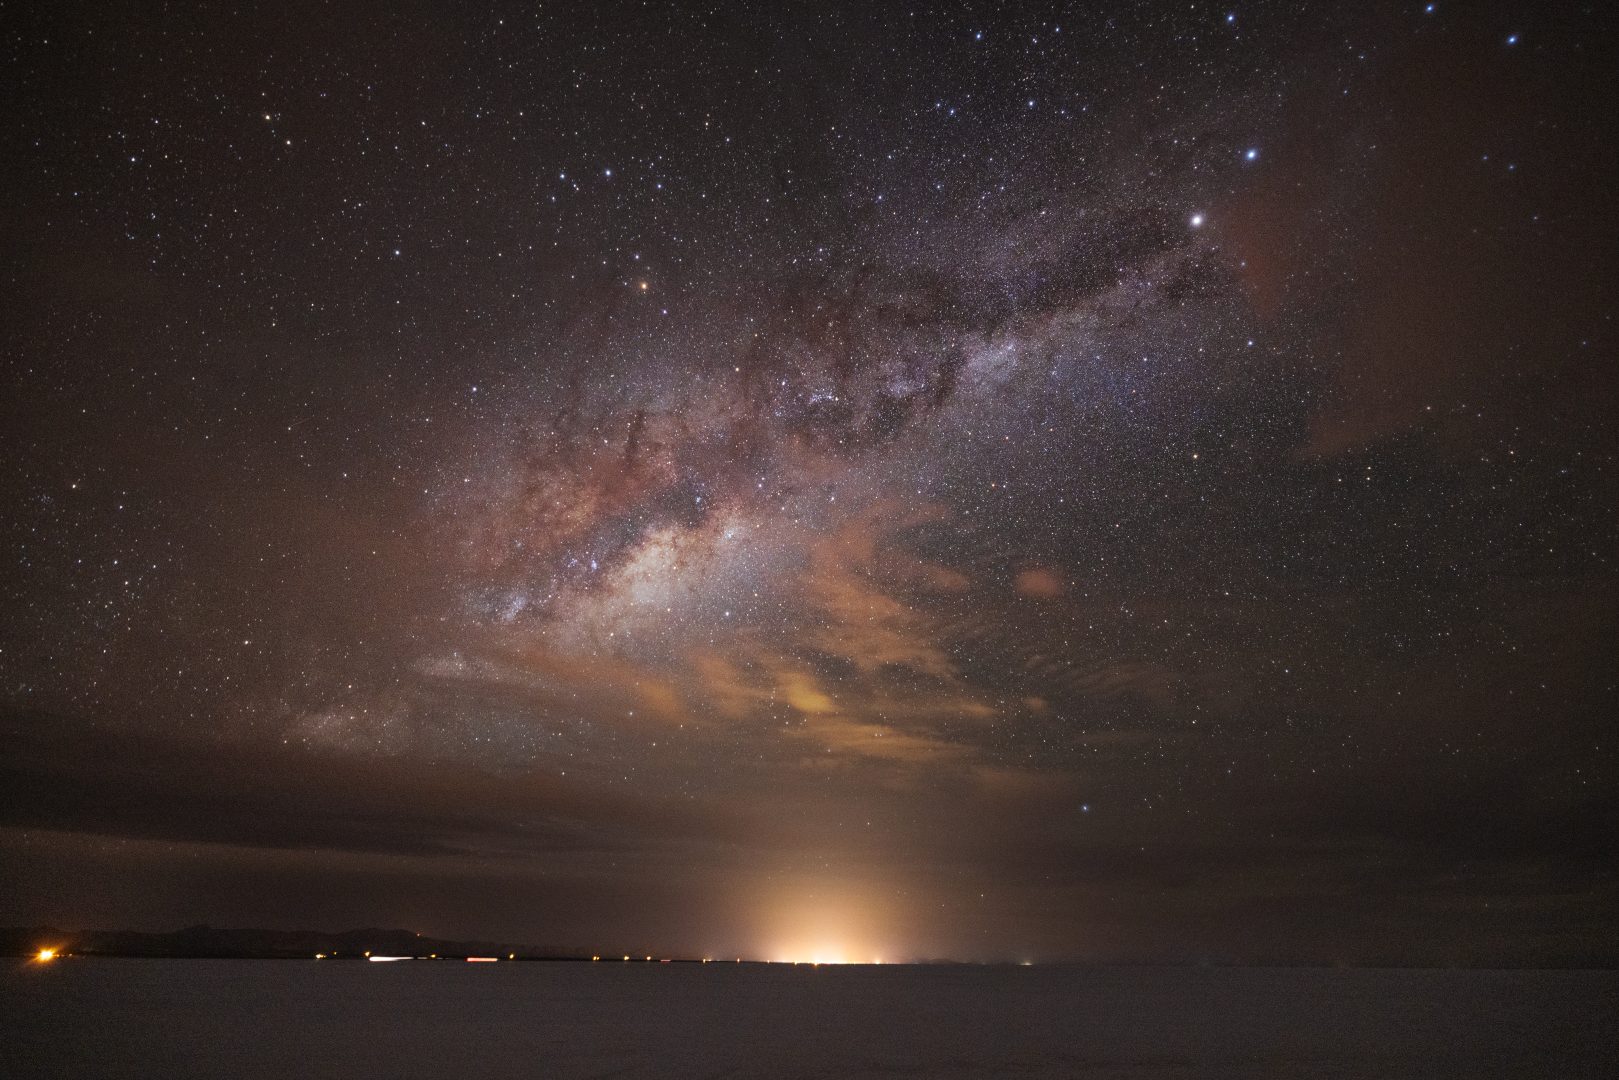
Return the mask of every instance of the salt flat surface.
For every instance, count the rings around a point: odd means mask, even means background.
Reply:
[[[1612,1077],[1619,1068],[1619,972],[1336,971],[1279,969],[772,967],[727,965],[288,961],[72,960],[41,966],[8,961],[0,981],[0,1077],[343,1077],[348,1078],[859,1077]]]

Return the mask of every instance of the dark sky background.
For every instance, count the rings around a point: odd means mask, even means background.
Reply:
[[[669,7],[659,4],[7,5],[2,13],[6,75],[0,484],[0,923],[76,926],[385,926],[597,949],[792,958],[1203,959],[1437,963],[1619,962],[1619,664],[1615,16],[1608,4],[812,4]]]

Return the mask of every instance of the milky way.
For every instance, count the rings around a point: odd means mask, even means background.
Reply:
[[[7,380],[6,781],[18,793],[0,825],[8,878],[30,883],[0,920],[395,923],[599,948],[778,955],[1520,961],[1588,958],[1612,928],[1614,483],[1609,115],[1612,25],[1589,11],[1140,7],[1129,10],[616,9],[234,17],[137,26],[128,15],[42,16],[10,34],[25,103],[9,157]]]

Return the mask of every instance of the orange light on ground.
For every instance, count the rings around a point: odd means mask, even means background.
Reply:
[[[49,962],[55,959],[58,954],[55,948],[46,947],[39,949],[36,955],[36,960],[40,962]]]
[[[497,962],[499,958],[495,957],[475,956],[470,956],[466,957],[466,962]]]

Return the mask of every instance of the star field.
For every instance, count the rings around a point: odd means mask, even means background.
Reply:
[[[1612,958],[1614,794],[1615,474],[1612,19],[1597,6],[1447,5],[590,5],[377,11],[309,4],[256,13],[21,10],[4,31],[16,102],[6,142],[3,521],[4,866],[18,890],[1,922],[387,924],[624,950],[756,955],[826,945],[904,956],[1542,963]]]

